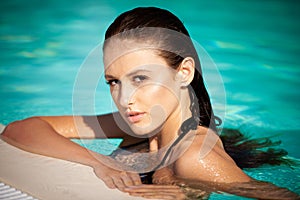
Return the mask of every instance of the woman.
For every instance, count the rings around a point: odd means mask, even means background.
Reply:
[[[105,34],[104,53],[105,77],[110,87],[111,94],[120,112],[97,117],[103,131],[94,131],[93,117],[61,117],[35,117],[13,123],[7,126],[2,135],[2,139],[15,146],[27,151],[74,162],[92,167],[96,175],[110,188],[117,188],[134,196],[141,196],[146,198],[179,199],[186,198],[178,187],[169,185],[180,185],[187,194],[186,186],[190,187],[204,198],[208,195],[204,190],[210,191],[222,191],[250,197],[268,199],[297,199],[297,195],[285,189],[266,183],[256,182],[242,171],[224,149],[229,143],[223,143],[217,135],[216,122],[221,122],[213,113],[209,97],[203,82],[199,58],[186,29],[180,20],[170,12],[156,8],[137,8],[121,14],[110,26]],[[102,138],[106,136],[111,137],[120,137],[124,139],[122,146],[128,146],[149,139],[149,147],[152,157],[158,158],[153,164],[142,169],[132,170],[133,166],[129,166],[129,171],[124,171],[113,163],[109,164],[112,160],[105,156],[89,152],[84,148],[72,142],[68,138]],[[155,171],[151,181],[159,185],[147,185],[141,184],[141,179],[138,173],[148,172]]]

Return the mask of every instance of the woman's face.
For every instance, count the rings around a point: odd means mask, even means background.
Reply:
[[[139,50],[128,53],[117,58],[112,63],[105,67],[105,78],[110,87],[110,91],[113,99],[121,115],[135,134],[142,136],[148,134],[155,134],[160,131],[167,119],[175,113],[174,111],[180,109],[180,84],[176,77],[177,71],[168,66],[165,60],[156,54],[154,50]],[[105,59],[109,61],[109,55],[105,53]]]

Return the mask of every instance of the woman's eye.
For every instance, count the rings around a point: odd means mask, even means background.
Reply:
[[[137,83],[141,83],[147,79],[147,77],[145,76],[134,76],[133,78],[133,82]]]
[[[119,84],[120,81],[118,80],[108,80],[106,83],[111,86],[115,86],[115,85]]]

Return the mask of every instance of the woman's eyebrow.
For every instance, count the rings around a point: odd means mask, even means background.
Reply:
[[[145,69],[136,69],[138,70],[134,70],[126,75],[127,77],[131,76],[144,72],[148,72],[148,73],[152,71]]]
[[[105,79],[116,79],[113,75],[105,74]]]
[[[136,69],[138,70],[134,70],[127,74],[126,73],[126,77],[128,77],[144,72],[149,72],[147,73],[152,72],[150,70],[142,69]],[[109,74],[105,74],[105,79],[116,79],[116,77],[113,77],[115,76]]]

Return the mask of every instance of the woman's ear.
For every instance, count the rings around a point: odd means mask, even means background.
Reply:
[[[177,70],[177,76],[180,77],[181,85],[181,86],[185,87],[189,85],[192,81],[194,77],[195,65],[194,59],[191,57],[187,57],[185,58],[184,58],[179,67]]]

